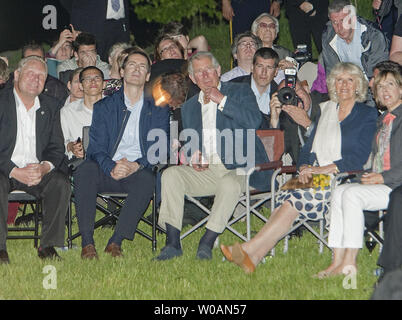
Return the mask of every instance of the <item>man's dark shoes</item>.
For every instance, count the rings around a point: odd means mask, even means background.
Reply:
[[[152,260],[163,261],[172,259],[176,257],[182,256],[183,252],[182,253],[182,249],[178,249],[172,246],[165,246],[161,251],[159,255]]]
[[[196,257],[201,260],[211,260],[212,258],[212,249],[208,246],[204,244],[200,244],[197,250],[197,252]]]
[[[94,259],[98,259],[98,256],[94,245],[93,244],[89,244],[82,248],[81,254],[81,258],[84,259],[90,259],[88,260]]]
[[[53,246],[49,247],[44,247],[46,248],[40,247],[39,246],[38,253],[39,258],[44,259],[42,260],[46,259],[61,260],[61,258],[56,251]]]
[[[105,248],[105,252],[109,254],[113,257],[121,257],[123,256],[122,252],[121,247],[116,244],[117,243],[112,242]]]
[[[8,264],[10,263],[7,251],[5,250],[0,250],[0,264]]]

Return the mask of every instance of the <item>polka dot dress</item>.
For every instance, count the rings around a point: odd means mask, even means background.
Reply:
[[[322,191],[320,187],[316,188],[312,188],[289,190],[284,190],[278,195],[276,203],[276,208],[282,205],[285,201],[289,201],[294,208],[302,215],[312,220],[317,220],[322,219],[328,210],[328,202],[331,193],[330,186],[326,186]]]

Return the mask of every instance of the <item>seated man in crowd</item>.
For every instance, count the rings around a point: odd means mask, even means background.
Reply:
[[[59,79],[66,84],[69,78],[69,74],[74,70],[79,67],[95,66],[100,69],[103,73],[105,79],[109,79],[109,67],[108,63],[101,61],[96,49],[96,41],[95,36],[89,33],[82,32],[78,35],[76,39],[73,43],[74,53],[74,57],[59,64],[57,68],[57,71],[59,75]]]
[[[75,30],[71,24],[70,26],[71,30],[68,28],[64,29],[60,34],[58,40],[54,44],[49,50],[46,55],[46,58],[56,59],[60,61],[70,60],[73,55],[73,43],[80,32]]]
[[[43,91],[43,94],[57,99],[58,101],[57,106],[59,107],[63,106],[65,101],[68,96],[68,91],[66,85],[56,78],[48,74],[47,75]],[[45,57],[45,53],[43,47],[38,44],[34,43],[29,43],[22,48],[22,59],[31,56],[38,56],[46,61]],[[14,74],[12,73],[5,87],[13,87]]]
[[[92,121],[93,105],[101,99],[102,99],[102,91],[104,86],[103,75],[102,71],[96,67],[90,66],[83,69],[79,74],[79,84],[84,94],[82,99],[77,100],[63,107],[60,112],[61,124],[63,132],[66,150],[66,154],[70,160],[75,156],[75,158],[84,158],[84,153],[82,143],[82,131],[84,126],[90,126]]]
[[[333,0],[328,8],[328,13],[330,21],[327,24],[327,28],[324,32],[322,38],[322,49],[323,66],[327,75],[338,62],[350,62],[359,66],[363,71],[368,80],[372,79],[374,66],[378,63],[382,61],[388,60],[389,48],[389,44],[384,34],[369,22],[361,17],[356,15],[356,10],[351,4],[349,0]]]
[[[60,33],[59,38],[55,41],[53,45],[46,54],[46,61],[48,65],[48,74],[58,78],[58,74],[57,69],[58,65],[64,61],[72,58],[73,54],[73,43],[80,32],[75,30],[71,23],[68,28],[66,28]]]
[[[104,251],[116,258],[122,256],[121,244],[124,239],[133,239],[139,220],[147,208],[153,193],[155,182],[155,178],[151,168],[151,161],[148,152],[152,144],[146,136],[152,129],[163,130],[167,138],[169,129],[169,117],[168,108],[156,107],[152,99],[144,95],[144,83],[149,80],[151,62],[147,54],[141,50],[133,50],[128,54],[123,63],[121,73],[124,83],[123,87],[116,93],[103,99],[95,104],[89,136],[89,144],[86,159],[77,169],[74,175],[75,187],[76,209],[79,229],[82,236],[82,247],[81,258],[86,259],[98,258],[93,237],[96,208],[97,192],[122,192],[128,194],[120,213],[115,230]],[[159,157],[164,158],[164,152],[160,150]],[[168,149],[168,142],[166,137],[166,154]]]
[[[252,71],[253,63],[253,58],[256,51],[258,49],[262,46],[261,40],[250,32],[246,32],[240,34],[236,36],[231,47],[233,59],[237,61],[237,66],[231,70],[225,73],[221,77],[221,81],[225,82],[241,76],[248,75]]]
[[[262,143],[256,135],[254,130],[259,128],[261,121],[261,115],[253,93],[249,85],[228,82],[224,83],[220,81],[220,72],[221,68],[218,62],[210,52],[199,52],[190,58],[188,72],[192,81],[200,87],[201,91],[182,106],[182,117],[183,129],[193,132],[197,142],[190,140],[185,147],[187,156],[191,156],[190,165],[174,166],[165,170],[162,176],[162,200],[158,223],[167,231],[166,245],[155,259],[160,260],[168,260],[182,255],[182,250],[180,242],[185,194],[195,197],[216,195],[206,227],[206,231],[200,241],[197,252],[197,259],[211,259],[213,245],[218,235],[224,231],[227,223],[233,212],[242,191],[245,191],[246,176],[241,168],[258,163],[263,163],[269,161]],[[254,173],[251,177],[251,186],[261,190],[269,189],[271,171]],[[239,159],[238,149],[247,150],[250,146],[256,152],[250,152],[246,158]],[[246,138],[249,129],[253,132],[251,139]],[[225,134],[220,134],[221,130],[225,130]]]
[[[285,63],[285,57],[292,57],[292,52],[288,49],[274,43],[279,33],[279,20],[273,16],[267,13],[261,13],[253,22],[251,26],[251,32],[256,36],[262,41],[262,46],[274,49],[278,54],[281,63]]]
[[[60,171],[63,163],[64,155],[63,135],[60,124],[58,101],[42,93],[47,75],[47,65],[41,57],[30,56],[20,61],[17,69],[14,73],[14,88],[2,89],[0,96],[0,151],[0,263],[9,263],[9,259],[6,246],[8,205],[8,193],[14,190],[21,190],[33,195],[42,199],[43,209],[42,232],[38,254],[42,259],[59,257],[54,247],[64,246],[65,220],[70,198],[70,184],[66,175]]]
[[[277,91],[277,85],[275,81],[273,81],[278,72],[278,68],[279,58],[277,53],[273,49],[264,47],[257,50],[254,55],[253,60],[252,73],[249,75],[238,77],[231,80],[231,82],[241,82],[249,84],[255,95],[260,110],[265,117],[270,114],[270,100],[273,93]]]

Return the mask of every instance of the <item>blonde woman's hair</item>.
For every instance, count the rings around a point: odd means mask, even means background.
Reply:
[[[328,91],[330,99],[335,102],[338,102],[338,98],[336,93],[335,84],[336,79],[340,74],[345,73],[349,74],[354,78],[357,83],[356,88],[356,102],[362,102],[366,101],[367,97],[368,87],[368,83],[363,72],[360,67],[352,63],[346,62],[340,62],[333,67],[329,75],[326,80],[327,84]]]

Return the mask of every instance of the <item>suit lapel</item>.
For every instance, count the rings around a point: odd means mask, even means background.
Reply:
[[[8,101],[9,102],[4,105],[9,107],[9,111],[8,113],[10,121],[10,134],[13,140],[12,139],[13,150],[14,148],[16,143],[17,131],[17,114],[15,97],[13,93],[13,90],[10,90],[10,93],[8,97]]]
[[[50,125],[49,119],[50,113],[46,106],[44,104],[43,100],[39,97],[40,104],[40,108],[36,111],[36,126],[35,130],[36,138],[36,154],[38,158],[39,162],[42,159],[39,159],[39,155],[41,155],[42,145],[43,140],[42,142],[41,136],[42,132],[47,131],[46,126]]]

